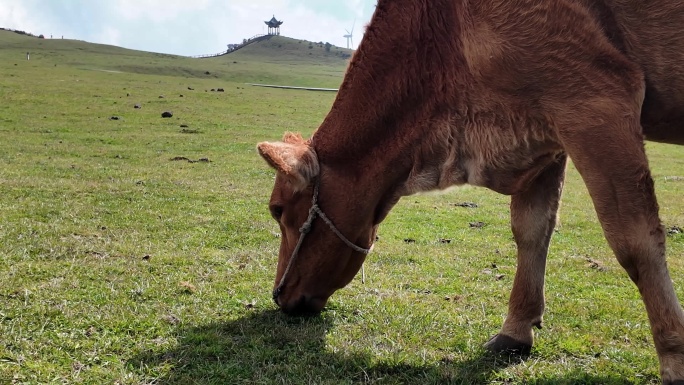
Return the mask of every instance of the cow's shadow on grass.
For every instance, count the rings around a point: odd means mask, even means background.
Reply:
[[[275,311],[256,312],[235,321],[179,329],[177,348],[167,351],[146,353],[128,361],[129,368],[156,383],[165,384],[244,384],[259,383],[296,384],[300,383],[319,384],[367,383],[414,384],[475,384],[520,382],[520,379],[506,379],[496,374],[501,369],[520,362],[520,357],[495,356],[482,352],[467,360],[446,360],[428,365],[416,365],[378,360],[366,354],[331,351],[325,344],[326,333],[333,332],[331,317],[292,318]],[[535,380],[536,384],[628,384],[616,376],[594,377],[581,372],[563,373],[563,378],[550,378],[546,380]]]

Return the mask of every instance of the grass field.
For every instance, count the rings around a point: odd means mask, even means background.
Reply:
[[[515,248],[509,228],[508,198],[483,189],[469,187],[403,198],[380,228],[380,240],[366,264],[366,284],[357,279],[333,297],[321,317],[291,318],[278,313],[270,298],[279,241],[277,228],[266,209],[274,174],[255,153],[257,141],[279,139],[287,129],[310,134],[325,116],[335,94],[249,87],[246,81],[317,87],[338,87],[347,62],[306,42],[278,37],[221,58],[195,59],[135,51],[68,40],[39,40],[0,30],[0,384],[442,384],[658,384],[658,365],[643,304],[637,291],[608,249],[585,189],[576,171],[570,165],[561,214],[561,224],[552,241],[547,274],[547,314],[529,359],[490,357],[481,345],[499,329],[507,310],[507,300],[515,269]],[[665,227],[684,227],[684,158],[681,147],[647,144]],[[684,234],[668,235],[669,268],[679,297],[684,299]],[[476,202],[477,208],[458,207],[459,202]],[[469,228],[473,220],[486,223],[482,229]],[[162,111],[173,111],[173,118],[161,119]]]

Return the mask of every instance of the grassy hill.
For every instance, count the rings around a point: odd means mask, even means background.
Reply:
[[[132,50],[119,47],[66,39],[41,39],[0,30],[0,59],[6,66],[25,61],[27,51],[31,53],[31,64],[50,66],[66,66],[82,70],[101,70],[154,75],[179,76],[203,79],[218,79],[235,82],[273,83],[287,85],[335,88],[339,85],[352,51],[333,46],[328,53],[322,44],[276,36],[254,43],[236,52],[219,57],[199,59],[173,55]]]
[[[246,60],[255,60],[274,63],[285,63],[300,64],[302,63],[336,65],[343,61],[345,62],[350,58],[353,51],[351,50],[330,45],[329,51],[325,49],[325,43],[294,39],[282,36],[269,36],[261,40],[251,44],[240,50],[226,56],[227,57],[237,57]]]
[[[245,82],[337,87],[347,63],[338,50],[276,36],[229,55],[208,59],[193,59],[70,40],[45,40],[0,31],[0,384],[168,384],[172,385],[267,384],[660,384],[648,320],[638,293],[606,245],[589,197],[576,169],[568,167],[559,227],[553,239],[547,266],[547,312],[530,359],[487,356],[480,346],[501,327],[515,271],[516,253],[510,230],[509,198],[484,189],[465,187],[438,194],[423,194],[402,199],[383,223],[375,249],[365,262],[367,282],[357,279],[334,295],[321,317],[291,318],[277,312],[271,296],[281,232],[267,208],[275,174],[256,153],[256,142],[281,139],[283,131],[301,131],[307,137],[328,113],[335,93],[248,87]],[[684,227],[684,164],[681,147],[647,144],[665,227]],[[668,234],[669,264],[679,297],[684,299],[684,233]],[[173,118],[161,119],[162,111],[173,111]]]

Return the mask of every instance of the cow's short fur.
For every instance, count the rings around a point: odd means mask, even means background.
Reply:
[[[315,178],[320,183],[320,206],[348,239],[364,248],[372,243],[377,226],[402,195],[467,183],[482,186],[511,196],[511,224],[518,251],[518,265],[509,303],[509,312],[501,330],[486,346],[492,350],[528,350],[533,341],[532,327],[541,324],[544,307],[544,271],[550,237],[554,229],[567,157],[571,157],[587,186],[606,237],[617,258],[637,286],[646,306],[665,384],[684,380],[684,316],[671,282],[665,260],[665,238],[642,139],[684,144],[684,4],[679,0],[518,0],[380,0],[363,40],[353,58],[330,113],[309,141],[289,133],[283,142],[258,144],[261,155],[278,171],[270,207],[283,232],[276,281],[280,279],[299,235],[298,228],[306,220]],[[365,256],[346,247],[326,226],[314,224],[300,251],[300,256],[274,299],[286,312],[319,311],[335,290],[345,286],[359,270]]]

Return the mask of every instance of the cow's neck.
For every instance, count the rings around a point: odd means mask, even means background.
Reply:
[[[391,164],[393,172],[407,176],[412,167],[406,153],[424,140],[430,126],[428,122],[442,119],[440,109],[448,103],[453,107],[458,101],[440,99],[443,94],[457,94],[446,89],[458,86],[459,71],[448,72],[445,68],[458,68],[462,58],[457,37],[460,29],[458,4],[452,0],[434,1],[430,3],[404,0],[380,0],[361,44],[350,63],[347,73],[330,112],[313,137],[313,144],[322,163],[330,167],[344,167],[365,172],[370,168],[385,169]],[[431,57],[438,52],[448,52],[450,57]]]
[[[463,2],[451,0],[435,0],[428,2],[404,0],[379,1],[373,19],[360,46],[353,59],[330,112],[313,138],[313,144],[323,167],[332,170],[340,181],[345,178],[358,186],[379,185],[374,191],[392,195],[403,195],[465,183],[487,187],[502,193],[511,194],[518,192],[549,162],[553,160],[560,150],[554,138],[548,137],[544,118],[516,105],[521,104],[490,93],[485,80],[472,78],[496,55],[498,46],[485,44],[492,31],[463,22],[472,19],[466,12]]]

